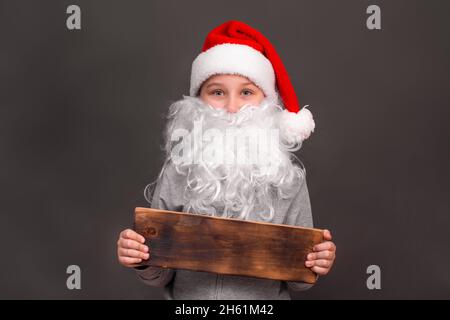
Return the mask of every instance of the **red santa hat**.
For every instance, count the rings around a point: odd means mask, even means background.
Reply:
[[[315,124],[311,113],[306,107],[300,108],[297,96],[282,61],[274,47],[266,37],[257,30],[240,21],[232,20],[222,24],[210,31],[206,38],[201,52],[195,59],[192,64],[190,87],[190,96],[198,96],[202,83],[215,74],[238,74],[246,77],[255,83],[264,93],[268,98],[281,98],[284,108],[282,116],[282,130],[285,139],[292,142],[300,142],[308,138],[314,130]]]

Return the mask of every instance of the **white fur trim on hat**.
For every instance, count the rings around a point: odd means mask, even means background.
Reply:
[[[297,112],[290,112],[284,108],[281,115],[280,124],[281,137],[287,142],[291,144],[299,143],[307,139],[314,130],[315,124],[312,114],[309,109],[306,109],[306,105]]]
[[[196,96],[203,82],[207,80],[210,76],[218,74],[238,74],[247,77],[257,85],[268,97],[272,97],[276,96],[276,80],[274,70],[270,61],[261,53],[255,49],[246,45],[225,43],[212,47],[198,55],[192,64],[190,88],[190,96]]]

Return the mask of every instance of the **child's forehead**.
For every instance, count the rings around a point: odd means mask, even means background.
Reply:
[[[219,84],[236,83],[244,85],[255,85],[256,87],[256,84],[248,78],[244,76],[237,74],[217,74],[212,76],[205,81],[205,84]]]

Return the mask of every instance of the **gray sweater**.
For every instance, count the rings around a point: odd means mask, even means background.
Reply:
[[[138,278],[148,285],[163,288],[165,299],[208,300],[237,299],[262,300],[291,300],[289,291],[299,291],[308,289],[313,285],[301,282],[282,281],[240,276],[223,275],[219,274],[178,269],[176,270],[150,266],[143,269],[135,268]],[[298,186],[298,191],[292,199],[280,199],[275,206],[275,217],[273,223],[309,227],[313,227],[311,208],[306,179],[304,179],[302,184]],[[154,191],[151,207],[174,211],[187,212],[183,203],[183,192],[186,185],[186,177],[177,173],[172,165],[168,165]]]

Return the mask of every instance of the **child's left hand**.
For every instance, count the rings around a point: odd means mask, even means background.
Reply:
[[[319,275],[324,275],[328,274],[334,262],[336,255],[336,246],[332,241],[332,236],[329,230],[324,230],[323,237],[325,241],[313,247],[314,252],[307,255],[307,260],[304,265],[309,268],[314,272]]]

